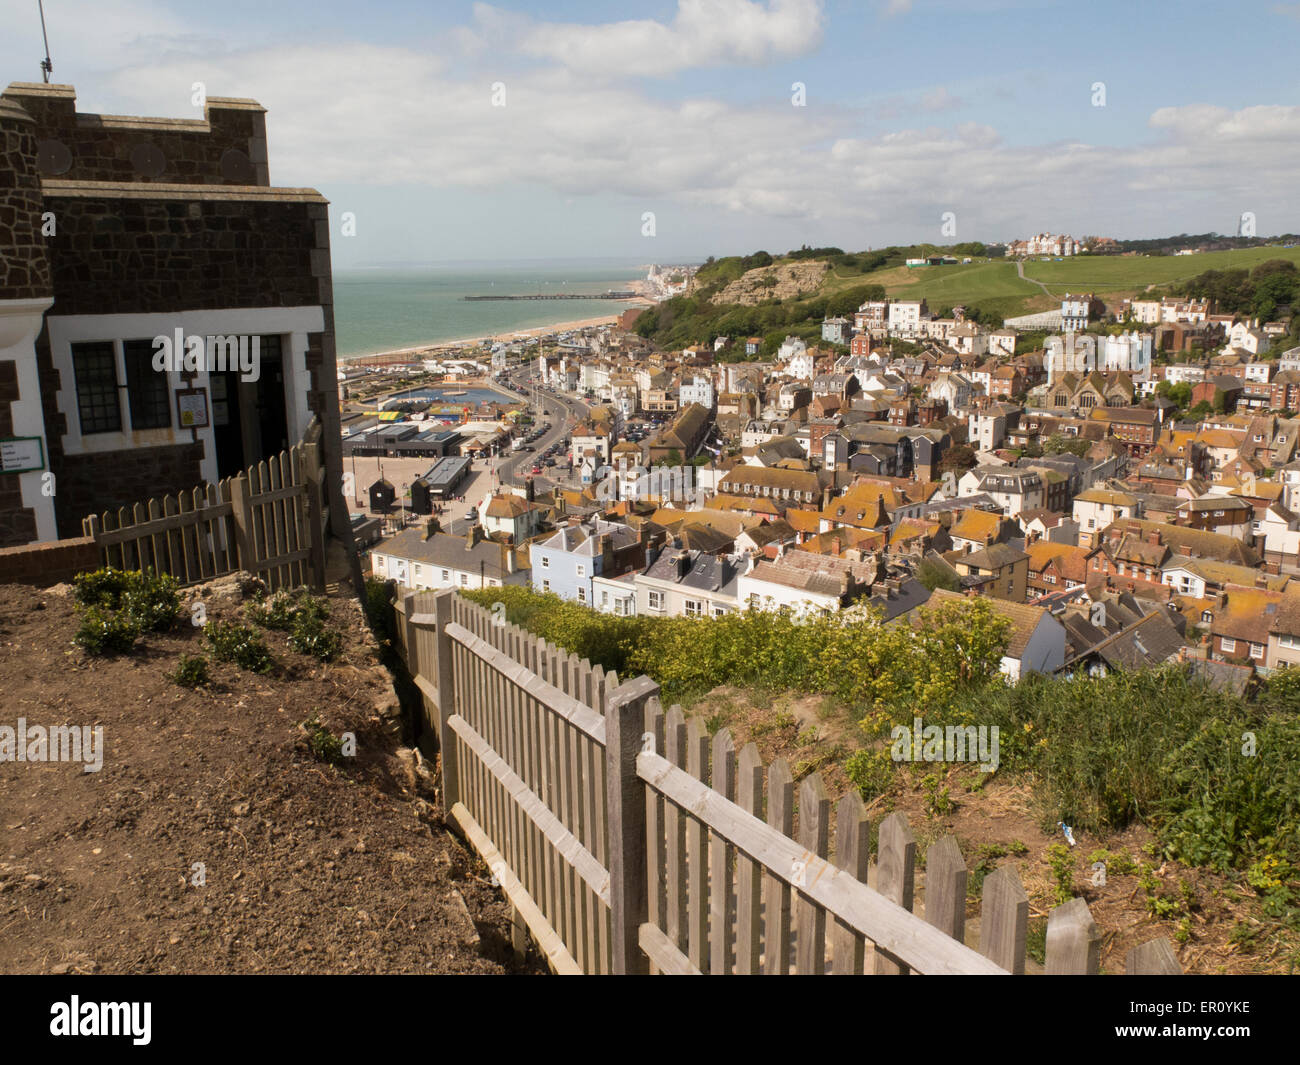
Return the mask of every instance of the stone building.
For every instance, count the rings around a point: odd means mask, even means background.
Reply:
[[[0,546],[80,535],[82,517],[227,477],[299,440],[314,415],[321,419],[327,468],[340,470],[334,332],[327,201],[314,190],[271,187],[263,108],[251,100],[208,97],[203,120],[142,118],[78,113],[72,86],[13,83],[0,97],[0,438],[8,438],[0,478]],[[168,338],[177,355],[172,359],[157,338]],[[331,507],[342,505],[332,486]]]

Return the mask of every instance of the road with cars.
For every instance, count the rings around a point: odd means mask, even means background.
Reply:
[[[586,417],[590,408],[585,402],[539,387],[534,395],[533,389],[535,370],[530,364],[508,371],[507,381],[522,393],[531,403],[540,402],[551,427],[532,443],[533,451],[520,450],[507,452],[495,469],[502,484],[510,483],[522,485],[534,466],[539,464],[544,453],[553,446],[559,445],[555,467],[543,467],[543,473],[532,477],[539,492],[548,490],[555,481],[546,475],[547,470],[567,469],[567,458],[564,453],[564,445],[574,425]]]

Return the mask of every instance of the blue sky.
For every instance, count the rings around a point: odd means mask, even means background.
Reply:
[[[159,0],[46,0],[56,81],[75,84],[81,110],[195,117],[190,86],[201,80],[209,94],[253,97],[267,107],[272,182],[317,188],[332,200],[335,266],[452,260],[607,256],[643,262],[828,243],[850,248],[943,239],[942,218],[952,212],[957,240],[1010,238],[1044,230],[1129,237],[1233,229],[1240,212],[1252,211],[1260,234],[1300,230],[1294,187],[1300,167],[1300,105],[1294,56],[1300,39],[1300,3],[1065,3],[1052,0],[673,0],[639,3],[378,3],[227,0],[220,4]],[[3,0],[6,31],[0,50],[6,80],[36,80],[41,50],[35,0]],[[356,236],[340,234],[343,211],[356,215]],[[504,106],[492,106],[493,85],[504,85]],[[793,106],[795,82],[804,85],[805,106]],[[645,212],[654,213],[654,236],[643,234]]]

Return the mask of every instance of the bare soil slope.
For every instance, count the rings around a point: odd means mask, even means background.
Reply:
[[[266,677],[215,661],[210,691],[184,689],[168,678],[180,654],[203,651],[201,634],[185,611],[172,634],[149,634],[129,657],[91,658],[71,643],[77,622],[69,587],[50,590],[0,586],[0,725],[103,725],[105,753],[102,771],[90,773],[77,764],[0,762],[0,972],[227,973],[499,973],[513,969],[505,904],[480,862],[443,828],[430,773],[397,740],[397,701],[356,603],[334,597],[330,625],[346,632],[341,660],[327,665],[289,650],[280,632],[264,634],[278,664]],[[314,712],[334,733],[355,732],[358,753],[339,767],[315,760],[299,725]],[[210,619],[241,619],[243,603],[231,582],[200,591]]]

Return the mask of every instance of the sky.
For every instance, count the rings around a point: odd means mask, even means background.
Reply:
[[[80,111],[202,118],[193,101],[196,81],[212,96],[251,97],[266,106],[271,180],[277,186],[316,188],[330,199],[335,269],[467,260],[610,259],[667,263],[811,244],[852,250],[918,242],[999,241],[1046,231],[1129,238],[1235,230],[1242,212],[1251,212],[1259,235],[1300,231],[1300,3],[1010,0],[564,0],[549,4],[327,0],[44,0],[55,81],[76,86]],[[39,81],[42,48],[37,0],[0,0],[0,71],[5,81]],[[354,234],[344,235],[343,212],[352,214]]]

